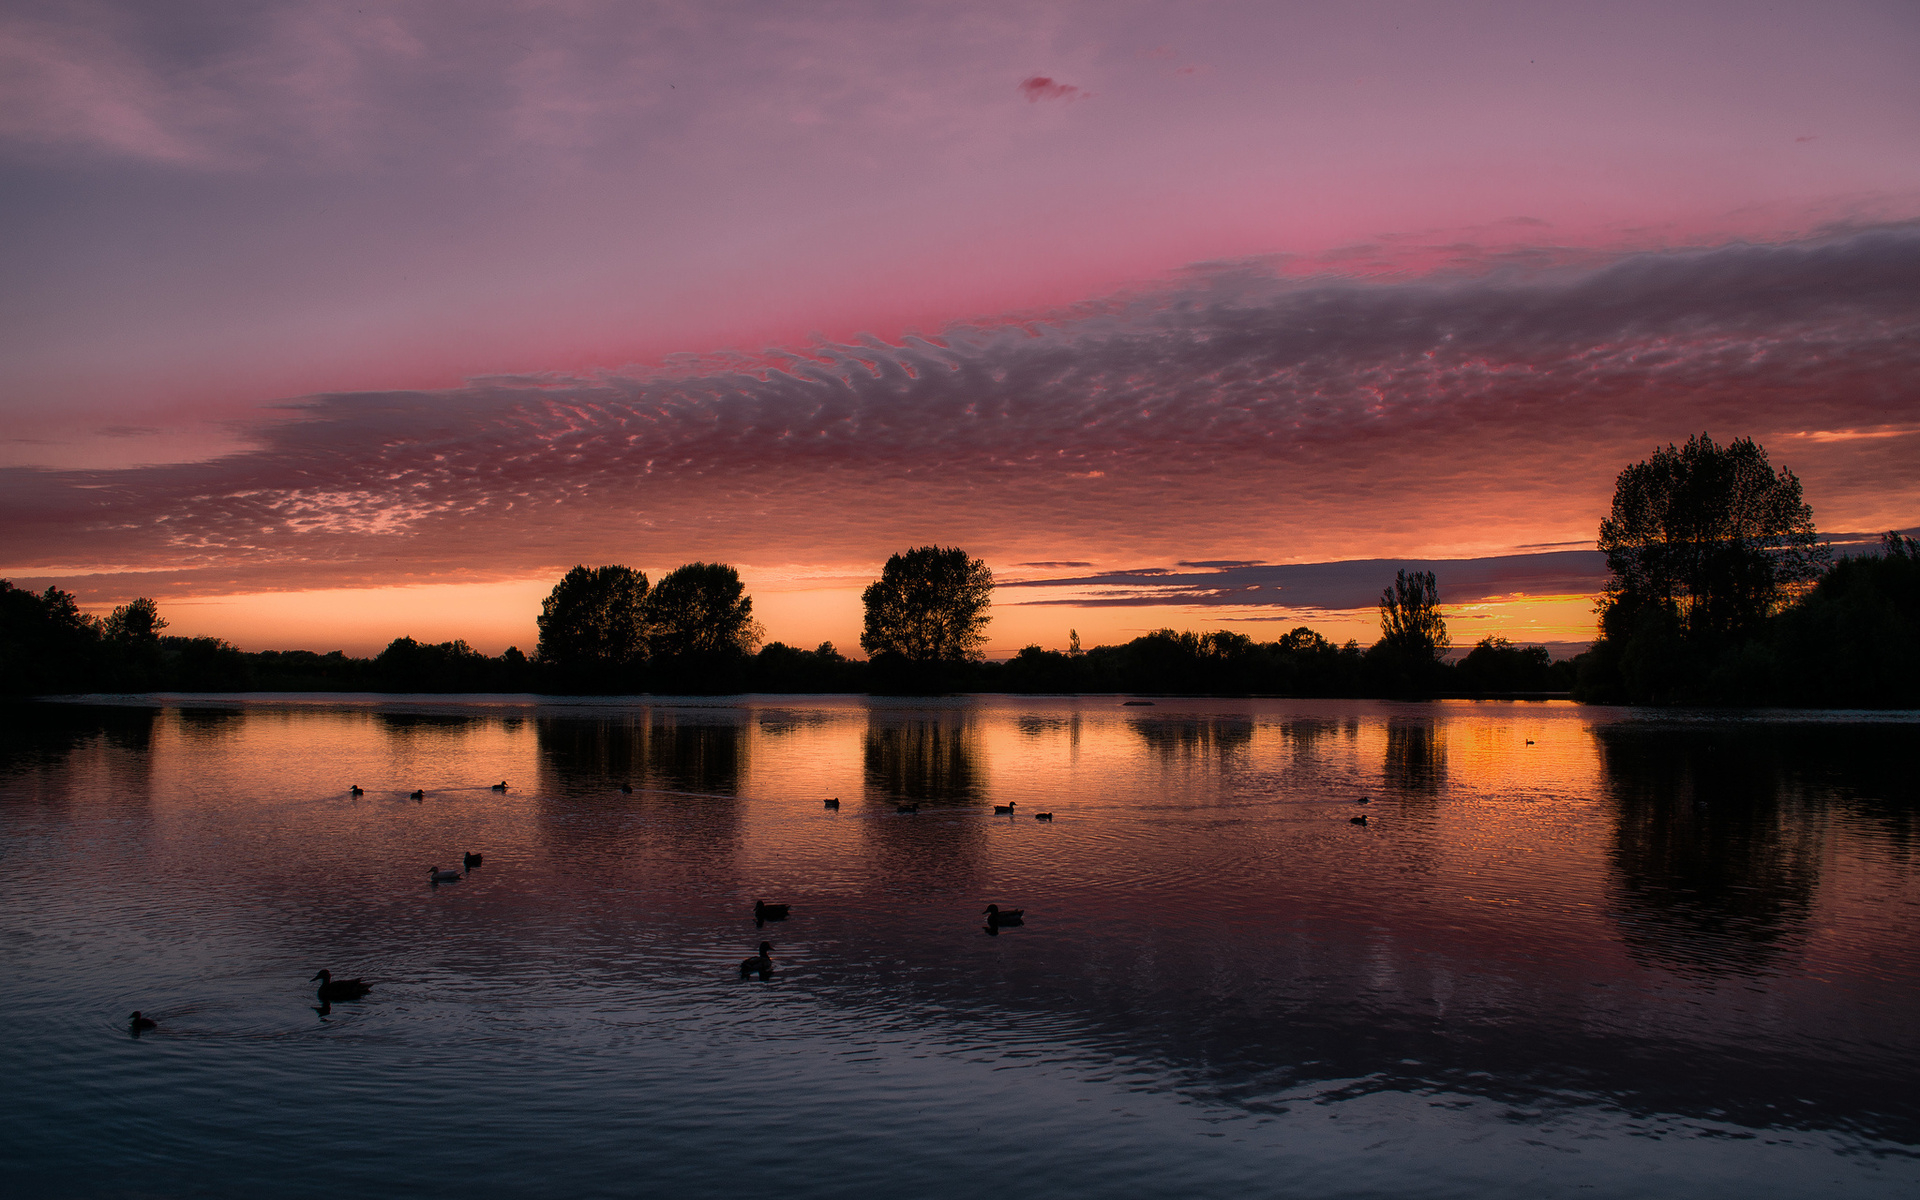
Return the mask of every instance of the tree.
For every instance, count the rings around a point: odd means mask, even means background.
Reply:
[[[140,597],[116,608],[107,619],[103,628],[104,635],[111,640],[130,643],[152,643],[158,640],[160,630],[165,629],[169,623],[158,615],[157,604],[151,598]]]
[[[647,611],[648,581],[645,574],[617,564],[595,568],[577,566],[567,573],[544,601],[537,623],[539,631],[537,655],[541,661],[572,670],[601,674],[633,667],[645,661],[648,645]]]
[[[981,560],[968,557],[963,549],[923,546],[889,557],[879,578],[864,591],[865,623],[860,645],[873,656],[896,656],[914,663],[957,663],[979,659],[993,586],[992,573]]]
[[[1831,550],[1819,541],[1799,480],[1784,468],[1775,473],[1763,448],[1745,437],[1720,448],[1704,432],[1678,448],[1670,445],[1619,474],[1610,514],[1600,525],[1598,547],[1606,554],[1611,577],[1600,605],[1604,637],[1619,640],[1657,624],[1668,624],[1688,640],[1746,635],[1822,572]]]
[[[646,606],[651,652],[656,659],[688,661],[741,657],[751,654],[761,641],[761,631],[752,618],[752,603],[735,568],[727,565],[696,562],[679,567],[662,578],[648,597]]]
[[[1434,572],[1408,572],[1400,570],[1392,587],[1383,590],[1380,603],[1381,645],[1410,664],[1438,662],[1451,646],[1450,636],[1439,608],[1436,578]]]

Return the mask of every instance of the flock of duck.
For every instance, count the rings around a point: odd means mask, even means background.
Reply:
[[[335,980],[329,970],[322,969],[308,981],[318,981],[316,996],[321,1005],[315,1010],[325,1016],[334,1001],[358,1001],[373,988],[361,978]],[[983,911],[986,934],[997,935],[1001,929],[1024,925],[1024,909],[1002,909],[996,904],[988,904]],[[742,960],[738,969],[742,979],[755,975],[764,980],[771,976],[773,944],[762,940],[755,955]],[[455,882],[484,861],[482,853],[464,852],[462,871],[433,865],[427,870],[432,885]],[[790,903],[769,904],[757,898],[753,912],[756,928],[763,928],[767,921],[785,921],[791,913]],[[157,1028],[157,1022],[137,1009],[130,1014],[129,1027],[134,1037]],[[897,803],[896,813],[918,815],[919,803]],[[995,815],[1014,816],[1017,802],[994,806]],[[838,811],[840,799],[830,798],[823,801],[825,809]],[[1369,821],[1365,813],[1350,818],[1350,824],[1365,826]],[[503,780],[489,787],[494,792],[508,792],[508,783]],[[1035,820],[1052,822],[1052,812],[1033,813]],[[357,783],[350,786],[349,795],[359,797],[366,793]],[[425,799],[424,789],[415,789],[408,797],[417,801]],[[618,786],[621,793],[632,795],[635,789],[625,781]],[[1362,795],[1354,803],[1367,806],[1371,799]]]
[[[321,969],[308,982],[317,982],[316,999],[320,1002],[315,1011],[324,1016],[329,1014],[333,1002],[360,1001],[374,986],[361,978],[335,979],[329,969]],[[988,904],[983,911],[986,934],[997,935],[1001,929],[1024,925],[1024,909],[1002,909],[996,904]],[[740,961],[739,974],[742,979],[757,975],[762,981],[771,977],[773,944],[761,941],[755,955]],[[462,854],[463,870],[429,866],[428,873],[431,885],[455,882],[483,862],[483,854],[469,851]],[[752,914],[757,928],[764,928],[765,923],[784,921],[791,915],[791,903],[770,904],[756,898]],[[157,1028],[157,1021],[136,1009],[129,1016],[129,1028],[134,1038]],[[1014,815],[1015,802],[994,806],[995,815]],[[919,804],[897,804],[896,813],[918,814]],[[365,789],[356,783],[348,789],[351,797],[365,796]],[[841,807],[838,798],[825,799],[824,808],[836,811]],[[509,789],[506,780],[491,785],[490,790],[504,793]],[[418,801],[425,799],[424,789],[415,789],[408,798]],[[1036,820],[1052,822],[1052,812],[1034,813]],[[630,783],[622,782],[618,789],[625,794],[634,794]],[[1363,816],[1356,823],[1366,822]]]

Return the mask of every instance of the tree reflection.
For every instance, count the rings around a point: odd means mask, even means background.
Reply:
[[[556,776],[562,791],[591,792],[611,790],[625,783],[656,790],[737,796],[748,756],[746,725],[725,713],[720,720],[688,720],[678,713],[651,712],[635,717],[542,719],[536,723],[537,740],[544,764]]]
[[[68,796],[67,772],[76,758],[93,748],[102,747],[117,752],[107,756],[104,764],[122,785],[144,792],[151,769],[151,746],[161,710],[149,708],[37,704],[15,706],[0,723],[0,776],[28,776],[38,783],[30,791],[43,799]]]
[[[1444,788],[1447,775],[1447,757],[1445,741],[1431,721],[1410,722],[1403,721],[1388,723],[1383,766],[1383,780],[1387,788],[1415,795],[1435,796]]]
[[[1187,717],[1135,718],[1128,726],[1145,741],[1149,751],[1162,760],[1213,756],[1223,758],[1244,751],[1253,738],[1255,724],[1249,717]]]
[[[978,801],[982,798],[984,783],[976,732],[966,718],[955,716],[870,721],[864,739],[864,765],[868,793],[882,800],[944,804]]]
[[[1818,877],[1819,823],[1809,818],[1800,790],[1788,785],[1792,741],[1771,733],[1740,733],[1723,728],[1710,732],[1614,725],[1596,728],[1607,784],[1616,812],[1611,856],[1616,919],[1630,953],[1641,963],[1696,971],[1745,974],[1765,970],[1802,939]]]
[[[911,893],[930,879],[951,886],[972,888],[984,850],[982,839],[987,821],[955,818],[955,808],[974,805],[986,798],[985,768],[977,729],[964,714],[948,714],[899,718],[871,712],[864,740],[865,797],[878,818],[862,823],[862,835],[874,861],[868,872],[885,892]],[[894,806],[902,802],[924,805],[919,815],[896,815]]]

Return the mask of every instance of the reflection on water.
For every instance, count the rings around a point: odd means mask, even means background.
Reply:
[[[1431,722],[1395,719],[1388,722],[1383,775],[1386,786],[1400,792],[1418,796],[1438,796],[1446,785],[1447,755],[1445,742]]]
[[[1786,774],[1772,736],[1728,730],[1643,730],[1628,726],[1598,731],[1609,791],[1616,807],[1613,857],[1622,934],[1633,953],[1664,965],[1721,973],[1751,972],[1766,969],[1803,942],[1818,883],[1824,825],[1808,806],[1808,797]]]
[[[1206,758],[1211,757],[1225,758],[1244,750],[1254,738],[1254,724],[1244,717],[1168,715],[1130,720],[1129,726],[1155,756],[1163,760]]]
[[[914,702],[837,699],[523,707],[433,702],[27,710],[0,732],[0,995],[14,1035],[0,1044],[0,1166],[29,1193],[316,1194],[446,1187],[474,1194],[718,1194],[755,1186],[798,1195],[1009,1194],[1614,1195],[1791,1195],[1907,1188],[1920,1180],[1920,1119],[1908,1095],[1920,1058],[1920,938],[1910,746],[1920,718],[1862,724],[1669,718],[1551,705],[1173,700],[1144,711],[1099,698]],[[322,966],[375,983],[365,1001],[318,1007],[307,979]],[[1027,909],[1025,926],[982,936],[984,903]],[[422,874],[479,850],[485,863],[435,889]],[[753,928],[753,899],[794,904],[792,919]],[[763,936],[776,946],[767,979],[738,972]],[[160,1022],[136,1043],[125,1024],[136,1007]],[[301,1138],[285,1136],[286,1097],[300,1097]]]
[[[560,720],[546,717],[534,723],[543,760],[564,790],[593,791],[626,784],[653,790],[738,795],[748,753],[749,731],[740,713],[727,711],[686,713],[650,709],[642,716]]]
[[[869,796],[883,803],[975,804],[981,799],[984,778],[980,740],[967,713],[901,716],[876,712],[868,717],[863,744],[866,785]]]

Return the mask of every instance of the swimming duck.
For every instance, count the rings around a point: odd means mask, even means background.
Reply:
[[[1367,823],[1367,816],[1363,814],[1349,819],[1351,824],[1365,826]]]
[[[364,795],[364,790],[359,785],[355,784],[350,786],[350,795],[356,797]]]
[[[500,792],[506,792],[508,788],[507,782],[503,780],[491,786],[490,790]]]
[[[620,786],[619,790],[624,794],[630,795],[633,794],[634,790],[630,783],[623,782]]]
[[[1370,798],[1363,796],[1355,800],[1355,803],[1361,805],[1365,805],[1370,803]]]
[[[994,805],[994,811],[996,815],[1009,815],[1013,814],[1016,802],[1010,802],[1005,805]]]
[[[442,869],[436,865],[429,868],[430,881],[436,884],[443,882],[459,881],[462,877],[459,871],[451,869]]]
[[[360,978],[337,980],[332,979],[330,971],[323,969],[311,978],[318,981],[317,998],[328,1005],[333,1001],[351,1001],[359,999],[371,990],[371,985],[366,983]]]
[[[754,908],[754,917],[757,925],[766,921],[781,921],[787,919],[790,909],[790,904],[767,904],[763,901],[756,900]]]
[[[479,853],[469,852],[463,853],[463,866],[468,869],[481,865],[483,860],[483,855]]]
[[[130,1014],[129,1023],[130,1032],[136,1037],[143,1032],[149,1031],[157,1028],[157,1022],[150,1018],[143,1015],[141,1011],[135,1010]]]
[[[1003,912],[994,904],[989,904],[983,911],[987,918],[987,922],[990,927],[999,926],[1018,926],[1023,924],[1023,909],[1011,909]]]
[[[838,798],[830,798],[823,801],[823,808],[838,811],[840,806],[840,802]]]
[[[1054,815],[1050,812],[1043,812],[1034,814],[1036,820],[1050,822],[1054,820]]]
[[[425,795],[424,790],[418,790],[418,789],[410,793],[409,798],[416,800],[423,800]]]
[[[898,804],[896,808],[896,812],[902,814],[917,814],[919,810],[919,806],[917,802],[912,804]]]
[[[771,970],[771,952],[773,948],[770,943],[764,941],[760,944],[757,956],[744,959],[740,964],[740,972],[742,979],[750,973],[758,973],[764,978]]]

